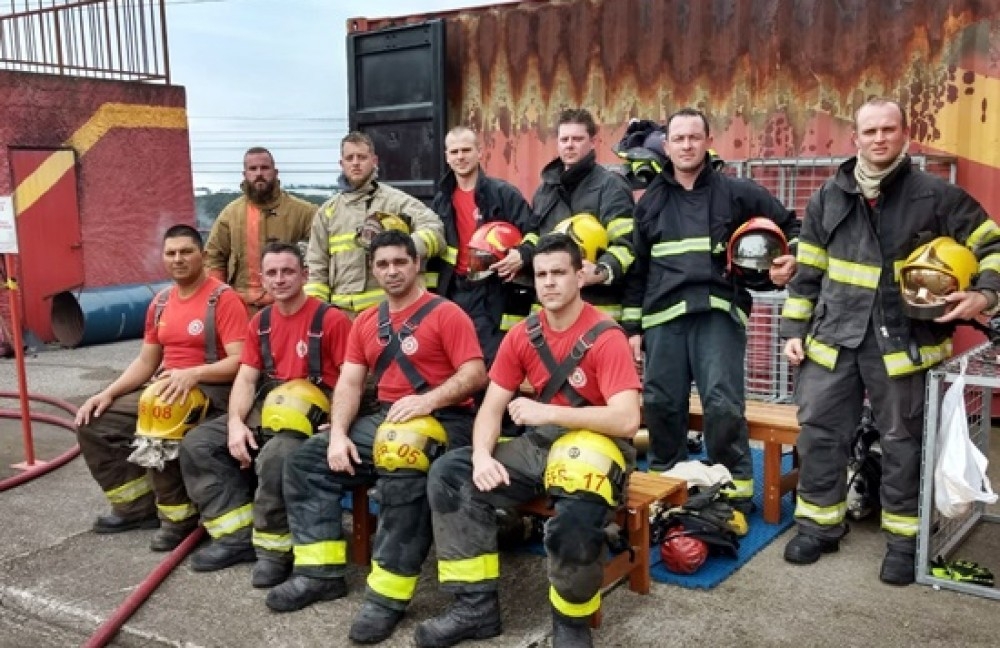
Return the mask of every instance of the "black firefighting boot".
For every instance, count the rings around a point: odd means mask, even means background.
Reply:
[[[417,627],[415,633],[416,644],[421,648],[444,648],[452,646],[466,639],[486,639],[502,634],[502,627],[498,592],[465,592],[457,594],[454,601],[443,614],[421,622]]]
[[[404,615],[404,611],[389,608],[375,601],[366,599],[354,619],[349,632],[349,638],[356,643],[365,644],[377,644],[389,638],[397,625]]]
[[[890,547],[886,552],[880,569],[880,580],[884,583],[897,586],[905,586],[911,584],[915,581],[915,552],[910,552]]]
[[[267,607],[276,612],[286,612],[298,610],[319,601],[330,601],[344,597],[347,593],[347,585],[344,577],[324,578],[318,578],[295,574],[292,577],[270,590],[265,600]]]
[[[593,644],[589,624],[589,617],[575,618],[564,616],[553,609],[553,625],[552,648],[592,648]]]

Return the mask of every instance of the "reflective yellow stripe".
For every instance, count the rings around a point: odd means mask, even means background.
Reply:
[[[412,236],[419,238],[424,244],[426,251],[426,258],[431,258],[438,255],[440,251],[438,239],[432,231],[426,230],[418,230]]]
[[[423,272],[423,278],[424,286],[429,289],[434,289],[438,287],[439,281],[439,273],[435,272]]]
[[[599,610],[601,605],[601,596],[599,591],[589,600],[583,603],[573,603],[566,600],[558,594],[554,586],[550,585],[549,594],[549,599],[553,607],[559,612],[565,616],[573,618],[580,618],[590,616]]]
[[[450,582],[475,583],[487,580],[496,580],[499,576],[499,558],[497,553],[491,553],[471,558],[455,560],[445,560],[438,558],[438,580],[443,583]]]
[[[352,233],[338,234],[331,235],[328,239],[329,253],[331,256],[339,253],[350,252],[360,249],[355,240],[356,234]]]
[[[800,320],[809,320],[813,314],[814,306],[812,301],[801,297],[789,297],[783,306],[781,317],[789,319]]]
[[[747,314],[727,300],[714,296],[710,295],[709,300],[710,308],[723,311],[729,313],[735,312],[745,328],[748,322],[748,318]]]
[[[965,242],[965,246],[974,251],[983,244],[990,242],[1000,237],[1000,229],[994,221],[988,219],[975,229]]]
[[[652,248],[651,255],[657,257],[676,255],[694,252],[710,252],[711,248],[710,237],[699,237],[675,241],[663,242],[655,244]]]
[[[324,283],[307,283],[304,288],[304,290],[307,295],[315,297],[325,302],[329,302],[330,292],[330,286]]]
[[[980,272],[987,270],[991,270],[996,272],[1000,272],[1000,254],[994,254],[996,253],[985,256],[981,261],[980,259],[978,268]]]
[[[824,271],[827,269],[828,261],[828,255],[825,249],[805,242],[800,242],[797,251],[797,263],[814,267]]]
[[[203,525],[213,539],[217,539],[224,536],[232,534],[251,525],[253,519],[252,504],[247,504],[243,506],[228,512],[216,518],[209,520],[204,520]]]
[[[336,540],[334,541],[323,541],[309,544],[297,545],[293,546],[294,562],[295,566],[318,566],[341,565],[346,564],[347,548],[346,540]]]
[[[726,498],[745,499],[752,498],[754,493],[754,483],[753,479],[733,479],[731,488],[728,485],[720,491]]]
[[[538,244],[540,236],[536,233],[529,233],[523,237],[522,244],[529,244],[533,246]]]
[[[818,341],[812,336],[807,336],[805,342],[805,353],[806,357],[820,365],[832,371],[835,367],[839,351],[837,348],[827,345]]]
[[[507,314],[503,314],[500,327],[502,331],[508,331],[514,327],[518,322],[522,321],[526,318],[523,316]]]
[[[274,534],[261,531],[254,529],[252,535],[252,542],[253,546],[264,550],[279,552],[287,552],[292,550],[292,538],[290,533]]]
[[[457,256],[458,252],[457,248],[449,246],[445,250],[442,254],[441,257],[442,260],[453,266],[457,263]]]
[[[888,512],[883,509],[881,513],[881,528],[895,535],[907,537],[915,537],[918,532],[918,525],[919,521],[916,516],[908,516],[893,514]]]
[[[104,492],[110,503],[115,504],[124,504],[136,501],[147,494],[152,492],[152,487],[148,478],[144,473],[141,477]]]
[[[329,299],[330,303],[339,308],[356,312],[359,312],[369,307],[379,303],[384,299],[384,291],[380,289],[370,291],[351,294],[332,294]]]
[[[400,601],[410,601],[413,597],[418,580],[418,576],[401,576],[383,569],[374,559],[371,564],[371,572],[367,579],[367,584],[374,592],[388,598]]]
[[[642,313],[642,309],[637,307],[630,307],[626,308],[623,308],[622,315],[622,320],[631,322],[632,321],[641,321]]]
[[[808,519],[822,526],[831,526],[843,523],[847,508],[846,501],[830,506],[819,506],[808,503],[799,496],[796,503],[795,517]]]
[[[156,506],[159,512],[168,520],[172,522],[183,522],[197,515],[198,513],[197,509],[191,502],[179,505],[171,505],[157,504]]]
[[[893,274],[894,280],[897,284],[899,282],[901,269],[906,263],[905,259],[901,259],[893,262]]]
[[[796,245],[798,245],[799,241],[799,237],[795,237],[793,238],[788,240],[787,243],[789,247]]]
[[[887,373],[891,377],[899,377],[927,369],[952,356],[952,342],[950,338],[938,345],[927,345],[919,348],[921,359],[920,365],[913,364],[906,352],[897,352],[884,355],[883,359]]]
[[[630,234],[634,228],[634,221],[632,217],[621,217],[611,220],[608,224],[607,229],[608,238],[612,240]]]
[[[621,246],[612,246],[606,251],[616,258],[621,266],[623,272],[627,271],[633,262],[635,258],[628,249],[627,247]]]
[[[877,288],[881,271],[880,267],[851,262],[831,257],[827,273],[830,279],[841,283],[873,290]]]
[[[621,306],[616,304],[610,305],[600,305],[594,304],[593,306],[600,311],[613,319],[617,321],[621,319],[622,315],[622,310]]]
[[[642,328],[647,329],[667,322],[686,313],[686,302],[683,301],[663,311],[642,317]]]

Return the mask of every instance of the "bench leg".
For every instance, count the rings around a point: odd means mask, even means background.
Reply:
[[[636,552],[634,563],[629,574],[629,590],[643,595],[648,594],[651,588],[650,563],[650,538],[649,511],[648,507],[642,507],[634,514],[638,516],[637,528],[634,533],[634,538],[630,536],[629,543]]]
[[[355,486],[352,491],[352,515],[353,519],[352,532],[351,560],[355,564],[362,566],[368,566],[371,561],[371,544],[376,528],[377,520],[370,512],[368,493],[368,486]]]
[[[781,445],[777,443],[764,443],[764,503],[763,518],[767,523],[775,524],[780,521],[781,493]]]

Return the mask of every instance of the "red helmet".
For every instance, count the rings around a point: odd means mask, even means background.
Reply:
[[[727,249],[727,273],[738,283],[752,290],[776,290],[777,288],[770,280],[769,270],[774,260],[789,253],[788,243],[783,232],[774,221],[764,217],[753,217],[736,229],[730,239]]]
[[[708,555],[708,546],[703,540],[686,534],[682,525],[677,525],[668,532],[660,548],[661,557],[667,569],[674,573],[686,575],[694,573],[703,565]]]
[[[502,260],[510,249],[520,244],[523,238],[521,232],[513,224],[501,221],[485,223],[474,232],[468,244],[469,260],[468,279],[472,281],[482,281],[493,274],[490,266]]]

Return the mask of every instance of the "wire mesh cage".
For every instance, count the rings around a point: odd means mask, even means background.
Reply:
[[[787,293],[782,292],[753,292],[753,307],[747,329],[747,350],[745,360],[745,377],[746,397],[750,399],[773,402],[790,402],[792,394],[792,371],[783,353],[783,343],[779,334],[780,315]]]
[[[1000,600],[1000,590],[980,585],[936,577],[929,572],[930,561],[937,556],[949,557],[956,551],[981,522],[1000,522],[1000,516],[990,513],[982,502],[974,504],[966,514],[951,519],[941,515],[934,506],[934,472],[940,453],[941,407],[944,396],[948,389],[960,376],[962,362],[967,361],[964,395],[970,439],[984,454],[988,455],[991,429],[990,409],[992,390],[1000,386],[1000,349],[988,343],[969,350],[932,371],[928,374],[920,491],[919,523],[917,542],[917,582]]]

